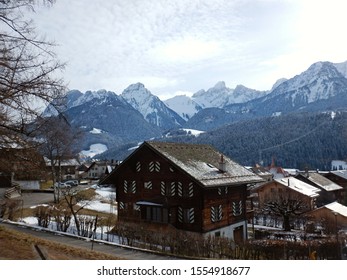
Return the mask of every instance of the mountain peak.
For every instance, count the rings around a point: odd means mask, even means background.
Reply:
[[[142,83],[137,83],[129,86],[125,89],[121,95],[131,106],[142,114],[145,119],[150,123],[165,129],[168,129],[182,124],[184,121],[178,114],[167,107],[157,96],[152,94]]]
[[[218,90],[226,88],[226,85],[224,81],[220,81],[218,82],[217,82],[213,88]]]
[[[138,83],[132,84],[127,87],[123,92],[135,91],[139,91],[145,89],[146,89],[144,85],[145,84],[143,84],[139,82]]]

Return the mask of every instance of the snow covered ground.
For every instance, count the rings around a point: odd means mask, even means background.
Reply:
[[[107,146],[103,144],[99,143],[90,145],[89,150],[85,150],[81,151],[81,154],[86,157],[90,157],[91,158],[98,154],[100,154],[108,150]]]
[[[96,195],[83,209],[88,209],[103,213],[109,213],[117,215],[117,208],[115,200],[116,196],[113,188],[99,188],[95,190]],[[98,227],[96,231],[96,239],[102,239],[110,241],[110,236],[106,234],[111,228],[103,226],[104,227]],[[32,226],[38,226],[38,220],[35,216],[30,216],[22,219],[22,223]],[[67,233],[76,234],[76,231],[73,218],[71,220],[71,224],[67,232]],[[56,230],[56,225],[53,219],[48,228],[50,230]],[[46,204],[39,204],[31,207],[31,209],[35,208],[39,206],[49,206]],[[84,215],[83,217],[90,220],[95,219],[95,217]],[[116,239],[118,237],[113,237],[111,238]],[[91,186],[94,188],[96,186]],[[118,242],[117,240],[114,242]]]

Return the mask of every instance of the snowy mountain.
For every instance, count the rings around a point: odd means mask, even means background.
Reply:
[[[237,85],[230,96],[228,102],[227,106],[228,105],[236,103],[244,103],[254,99],[256,99],[266,95],[269,92],[265,91],[260,91],[248,88],[242,85]]]
[[[186,125],[191,128],[203,130],[208,130],[222,126],[233,122],[269,116],[276,116],[296,112],[318,112],[335,110],[340,109],[347,109],[347,79],[342,73],[343,68],[341,63],[339,71],[334,64],[329,62],[317,62],[312,65],[305,71],[288,80],[281,80],[274,86],[272,91],[262,97],[243,103],[236,103],[225,106],[221,109],[214,108],[206,109],[200,111],[188,121]]]
[[[174,111],[180,115],[184,120],[188,120],[190,118],[203,108],[202,107],[188,96],[184,95],[178,95],[174,97],[164,101],[167,106]]]
[[[177,113],[165,105],[166,104],[156,96],[151,93],[144,85],[140,83],[136,83],[131,85],[124,90],[121,96],[125,100],[136,110],[140,112],[147,121],[151,124],[159,127],[163,129],[169,129],[182,126],[185,122],[183,118]]]
[[[84,131],[83,146],[83,150],[94,150],[93,147],[102,146],[104,150],[132,141],[144,141],[142,140],[161,136],[161,130],[157,127],[147,122],[143,117],[141,113],[136,110],[122,97],[117,95],[113,92],[104,90],[94,92],[88,91],[77,98],[71,98],[71,93],[74,97],[77,91],[67,92],[67,100],[71,100],[64,114],[72,125],[81,129]]]
[[[270,93],[266,97],[264,100],[270,99],[276,96],[285,95],[287,100],[291,100],[294,107],[297,102],[303,105],[324,99],[327,99],[340,93],[340,90],[346,90],[345,85],[346,79],[342,74],[331,62],[317,62],[312,65],[304,72],[282,83],[278,86]]]
[[[206,91],[202,89],[194,94],[193,93],[192,99],[198,104],[202,107],[205,108],[215,107],[219,108],[223,107],[228,104],[229,98],[233,91],[233,89],[230,89],[226,87],[225,82],[221,81],[211,88]]]
[[[333,64],[340,73],[346,78],[347,78],[347,61],[345,62],[339,63],[335,63]]]
[[[236,103],[243,103],[263,96],[268,93],[265,91],[260,91],[248,88],[242,85],[238,85],[235,89],[231,89],[225,86],[225,82],[221,81],[214,86],[206,91],[202,89],[197,92],[192,96],[192,100],[198,104],[203,108],[212,108],[210,107],[222,108],[228,105]]]

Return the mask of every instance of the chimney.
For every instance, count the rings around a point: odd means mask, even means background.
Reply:
[[[309,173],[307,165],[305,168],[305,177],[308,178],[309,177]]]
[[[225,171],[226,173],[226,163],[224,159],[224,156],[221,154],[219,165],[219,171],[224,173]]]

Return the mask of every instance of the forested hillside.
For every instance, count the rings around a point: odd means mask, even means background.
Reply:
[[[301,169],[308,168],[312,169],[329,170],[332,159],[347,159],[347,112],[339,112],[337,113],[311,113],[293,114],[284,116],[270,117],[235,123],[202,135],[196,138],[189,138],[195,142],[206,143],[211,144],[243,165],[253,165],[262,161],[264,165],[270,164],[273,156],[275,157],[277,165],[289,168],[297,168]]]

